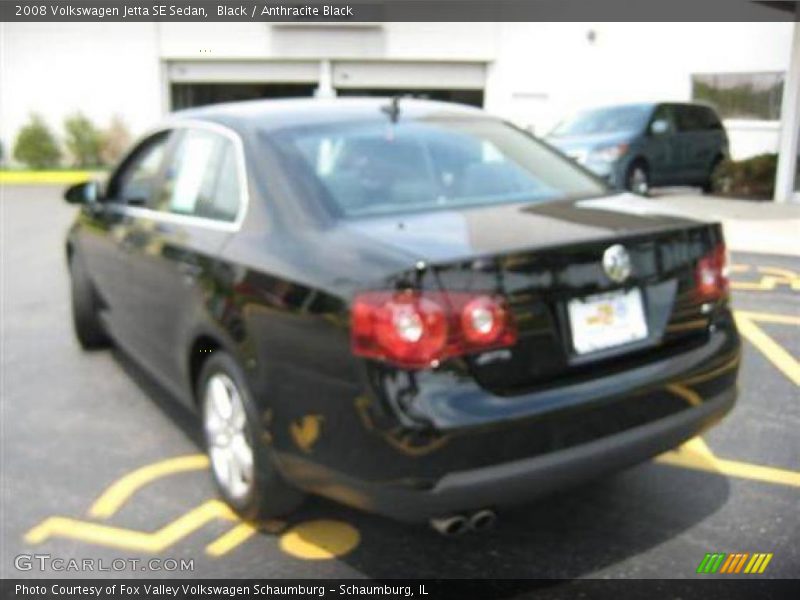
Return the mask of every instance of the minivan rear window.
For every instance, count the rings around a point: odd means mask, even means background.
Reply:
[[[519,202],[547,201],[561,198],[594,196],[606,192],[603,184],[564,157],[520,130],[498,120],[477,118],[409,120],[392,123],[387,117],[373,120],[291,128],[270,134],[269,138],[285,161],[288,171],[306,192],[312,190],[340,216],[353,217]]]

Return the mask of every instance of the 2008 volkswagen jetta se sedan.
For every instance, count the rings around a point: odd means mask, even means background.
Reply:
[[[247,519],[289,513],[308,492],[408,521],[428,521],[449,533],[487,526],[498,508],[646,460],[676,446],[718,421],[735,403],[740,344],[729,305],[725,246],[720,226],[657,214],[655,201],[613,192],[587,171],[524,132],[477,109],[418,99],[261,100],[179,112],[140,141],[103,184],[89,182],[69,188],[66,200],[82,205],[66,242],[76,336],[86,349],[113,340],[177,397],[201,414],[213,478],[223,497]]]

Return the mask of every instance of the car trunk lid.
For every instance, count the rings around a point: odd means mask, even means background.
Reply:
[[[561,378],[580,379],[604,369],[612,371],[704,342],[713,306],[698,296],[695,289],[696,262],[723,240],[720,227],[659,214],[652,201],[625,195],[609,198],[555,202],[526,206],[516,205],[379,219],[353,225],[359,232],[405,251],[416,260],[416,267],[393,277],[392,285],[413,285],[428,289],[500,292],[507,298],[520,335],[513,348],[467,356],[463,361],[481,385],[501,395],[557,384]],[[603,295],[634,294],[640,298],[646,327],[645,335],[633,341],[588,352],[577,348],[569,303]],[[611,246],[622,246],[630,261],[630,276],[615,282],[603,264],[603,256]]]

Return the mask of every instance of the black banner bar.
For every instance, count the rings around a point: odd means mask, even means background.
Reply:
[[[210,599],[256,600],[274,598],[369,598],[433,600],[473,600],[523,598],[550,600],[578,598],[606,598],[618,600],[623,598],[729,600],[747,599],[780,600],[800,597],[800,583],[796,580],[774,580],[756,577],[707,578],[700,576],[687,580],[612,580],[590,579],[568,581],[558,580],[373,580],[363,579],[341,580],[317,579],[295,580],[75,580],[3,580],[0,584],[0,596],[6,600],[32,598],[47,600],[125,599],[169,600]]]
[[[799,2],[792,0],[765,1],[745,0],[355,0],[351,1],[327,0],[286,1],[260,0],[0,0],[0,22],[132,21],[217,22],[294,22],[298,23],[403,21],[407,22],[440,21],[456,22],[551,21],[567,22],[574,21],[604,22],[608,21],[653,22],[800,21]]]

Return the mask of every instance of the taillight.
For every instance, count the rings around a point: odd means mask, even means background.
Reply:
[[[386,361],[405,368],[427,368],[451,357],[513,345],[516,341],[516,330],[505,300],[501,297],[490,293],[438,292],[404,291],[372,291],[359,294],[354,300],[352,312],[352,351],[357,355]]]
[[[715,300],[728,295],[729,284],[726,246],[720,243],[709,253],[698,260],[695,273],[697,294],[704,300]]]

